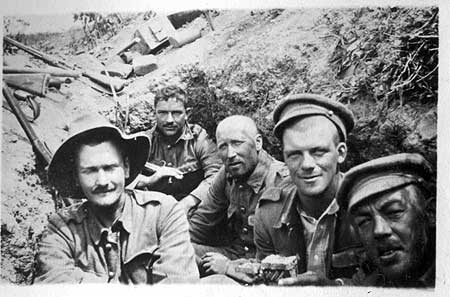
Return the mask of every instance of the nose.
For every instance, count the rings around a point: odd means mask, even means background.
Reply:
[[[99,186],[104,186],[108,184],[108,182],[107,173],[102,169],[100,169],[97,174],[96,185]]]
[[[228,146],[227,153],[227,158],[230,159],[234,158],[236,156],[236,152],[232,146],[230,146],[229,148]]]
[[[380,215],[376,215],[374,218],[374,224],[373,229],[374,237],[377,238],[382,238],[390,235],[392,231],[390,226],[388,222]]]
[[[173,116],[171,112],[169,112],[167,116],[167,117],[166,121],[171,123],[172,122],[174,121]]]
[[[315,165],[315,161],[313,157],[308,153],[305,153],[303,157],[303,159],[301,165],[302,170],[308,170],[313,169]]]

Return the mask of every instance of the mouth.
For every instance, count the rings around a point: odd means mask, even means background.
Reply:
[[[301,179],[308,183],[316,181],[320,176],[321,175],[310,175],[308,176],[301,176]]]
[[[228,167],[231,169],[233,169],[239,167],[241,164],[241,162],[231,162],[233,163],[228,163]]]
[[[115,189],[109,189],[107,190],[97,190],[93,191],[93,194],[97,195],[104,196],[110,193],[115,191]]]
[[[383,248],[378,248],[378,256],[380,260],[380,263],[384,265],[392,263],[396,258],[397,254],[401,249],[400,247],[381,247]]]

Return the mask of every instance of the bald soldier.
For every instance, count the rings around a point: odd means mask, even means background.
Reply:
[[[252,281],[243,275],[235,275],[234,266],[241,261],[230,262],[230,260],[255,257],[255,248],[253,240],[254,217],[255,209],[264,190],[279,183],[288,173],[283,163],[276,160],[263,149],[262,137],[252,119],[246,116],[237,115],[226,118],[217,125],[216,134],[218,153],[224,164],[215,178],[205,200],[200,204],[198,209],[191,218],[190,225],[190,233],[199,265],[204,274],[225,274],[241,281],[247,282]]]

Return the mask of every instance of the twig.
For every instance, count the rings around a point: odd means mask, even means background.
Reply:
[[[440,65],[436,65],[436,67],[431,71],[427,74],[416,81],[417,82],[419,82],[423,80],[433,73],[438,67]]]

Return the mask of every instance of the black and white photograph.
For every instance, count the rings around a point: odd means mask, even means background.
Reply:
[[[289,296],[294,295],[416,296],[445,295],[448,284],[448,169],[449,165],[447,120],[450,62],[448,58],[450,6],[440,1],[420,1],[416,3],[354,1],[358,4],[276,2],[243,4],[155,5],[135,1],[107,6],[85,4],[46,10],[33,8],[39,1],[28,7],[3,12],[1,179],[1,232],[0,291],[4,296],[47,295],[55,288],[54,296],[75,295],[79,288],[95,288],[95,293],[144,294],[194,296],[233,295]]]

